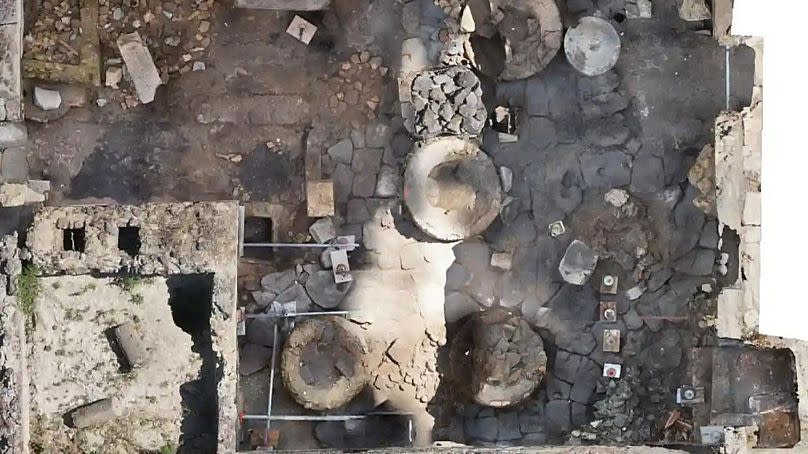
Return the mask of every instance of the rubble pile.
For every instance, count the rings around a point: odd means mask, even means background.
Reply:
[[[547,356],[544,352],[544,344],[539,336],[530,327],[527,322],[517,317],[510,317],[503,321],[491,323],[491,319],[502,318],[493,312],[486,312],[475,325],[474,330],[475,345],[472,358],[473,364],[472,379],[475,402],[494,407],[504,407],[523,400],[534,390],[544,376],[544,372],[547,365]]]
[[[47,0],[35,5],[35,19],[31,22],[29,31],[24,38],[24,51],[23,58],[65,64],[78,64],[80,59],[79,52],[80,24],[81,26],[79,0],[65,0],[57,3],[51,0]]]
[[[383,392],[395,390],[405,391],[411,393],[422,403],[427,403],[435,396],[440,380],[437,374],[437,359],[435,353],[440,343],[432,338],[424,338],[418,347],[411,348],[397,340],[391,344],[378,367],[372,372],[373,378],[372,383],[373,387]]]
[[[426,138],[442,135],[478,135],[485,124],[487,114],[483,102],[480,81],[471,70],[461,67],[453,67],[446,70],[424,72],[415,77],[412,84],[412,104],[415,111],[414,134]]]
[[[332,270],[322,270],[318,265],[308,264],[294,269],[266,274],[261,280],[261,288],[251,292],[254,301],[247,306],[248,312],[254,313],[282,311],[287,304],[292,305],[297,312],[303,312],[311,309],[314,304],[325,309],[332,309],[338,307],[351,287],[351,282],[337,284],[334,280]]]
[[[390,69],[383,65],[382,57],[372,55],[368,50],[352,54],[349,61],[342,63],[337,74],[328,79],[329,96],[328,105],[332,112],[336,114],[342,114],[349,109],[358,111],[368,119],[374,119],[380,104],[383,79]]]
[[[603,443],[641,443],[650,439],[652,428],[656,417],[652,415],[644,416],[641,407],[641,394],[651,394],[654,389],[644,389],[633,371],[629,370],[622,379],[608,382],[606,386],[606,394],[604,398],[594,403],[595,419],[585,426],[571,432],[572,438]],[[659,391],[649,398],[659,401],[665,396]]]
[[[121,35],[137,32],[148,49],[157,68],[163,83],[186,73],[205,69],[204,59],[211,42],[213,0],[183,0],[167,1],[155,4],[148,2],[131,2],[127,0],[99,0],[99,38],[101,43],[104,66],[102,72],[107,86],[114,89],[120,89],[123,96],[120,101],[123,107],[133,107],[140,103],[131,82],[131,79],[121,57],[117,42]]]
[[[457,338],[452,347],[451,358],[454,376],[460,383],[471,374],[471,394],[474,401],[481,405],[501,408],[520,402],[532,393],[544,377],[547,361],[542,340],[537,333],[533,331],[527,322],[505,310],[491,310],[473,315],[461,330],[463,334]],[[465,352],[470,350],[471,365]]]
[[[434,4],[444,12],[448,16],[457,18],[460,17],[461,12],[467,1],[461,0],[434,0]]]

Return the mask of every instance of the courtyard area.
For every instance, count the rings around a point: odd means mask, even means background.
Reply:
[[[719,222],[715,191],[716,118],[754,104],[756,48],[719,42],[716,28],[721,19],[679,6],[706,3],[584,0],[488,1],[421,0],[378,2],[368,0],[296,1],[300,11],[259,7],[276,1],[239,2],[203,0],[145,1],[85,0],[27,5],[23,60],[27,143],[2,153],[3,181],[48,181],[46,211],[35,216],[28,206],[2,207],[4,235],[20,228],[18,261],[36,265],[42,284],[29,331],[30,445],[44,452],[81,452],[81,446],[113,446],[120,452],[152,452],[168,445],[180,452],[426,447],[441,441],[481,447],[613,445],[718,446],[725,427],[758,426],[758,447],[789,447],[800,441],[794,356],[784,349],[761,349],[717,336],[718,294],[741,280],[742,233]],[[596,74],[587,74],[600,56],[577,57],[568,31],[583,24],[593,17],[613,31],[614,59]],[[125,422],[71,428],[61,417],[81,405],[112,397],[126,410]],[[133,368],[104,329],[131,323],[149,350],[146,363]],[[120,39],[136,32],[149,52],[156,83],[147,96]],[[317,30],[309,42],[289,26],[301,19]],[[36,89],[59,94],[59,106],[45,109]],[[89,69],[104,80],[77,82]],[[745,375],[732,369],[737,361],[749,366]],[[138,286],[120,286],[133,275]]]

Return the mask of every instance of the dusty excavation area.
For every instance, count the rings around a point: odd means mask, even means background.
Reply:
[[[753,167],[759,134],[761,41],[728,35],[731,2],[620,0],[421,0],[377,2],[366,0],[143,0],[64,0],[0,6],[0,23],[23,36],[6,55],[23,81],[17,87],[1,76],[0,285],[3,389],[0,398],[0,452],[229,453],[235,451],[444,447],[452,443],[487,448],[596,446],[603,453],[615,446],[654,446],[665,452],[799,447],[807,418],[802,344],[790,349],[755,333],[756,306],[726,310],[732,298],[754,301],[757,274],[752,195],[733,210],[727,194],[760,194],[759,170]],[[742,191],[726,189],[735,170],[747,179]],[[747,159],[728,171],[726,157]]]

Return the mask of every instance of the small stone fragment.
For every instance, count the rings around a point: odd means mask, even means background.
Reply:
[[[624,205],[629,199],[629,195],[627,191],[620,189],[610,189],[604,196],[604,200],[609,203],[615,207],[620,207]]]
[[[123,77],[123,71],[121,67],[113,66],[108,68],[107,69],[105,75],[105,85],[114,89],[119,89],[118,85],[121,81]]]
[[[60,92],[56,90],[51,90],[36,86],[34,90],[33,100],[35,105],[43,110],[48,111],[57,109],[61,106],[62,100]]]
[[[597,264],[598,256],[593,250],[580,240],[574,240],[568,247],[559,265],[559,271],[563,279],[567,282],[574,285],[582,285],[586,282],[593,272]]]

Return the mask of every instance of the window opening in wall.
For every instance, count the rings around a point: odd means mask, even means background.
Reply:
[[[140,227],[124,226],[126,227],[120,227],[118,233],[118,248],[133,257],[139,254],[141,246],[140,233]]]
[[[84,252],[85,246],[85,228],[68,228],[63,230],[63,250],[68,251],[73,251]]]

